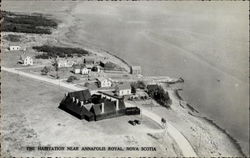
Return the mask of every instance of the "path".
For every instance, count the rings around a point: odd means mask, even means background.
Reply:
[[[168,132],[171,136],[176,142],[181,150],[185,158],[186,157],[197,157],[197,156],[193,149],[191,145],[185,137],[172,125],[167,121],[167,130]],[[157,123],[161,126],[162,126],[161,117],[148,110],[144,107],[140,105],[134,105],[130,103],[126,102],[125,101],[126,106],[131,107],[136,106],[140,108],[141,110],[141,114],[148,117]]]
[[[176,142],[180,148],[182,152],[185,157],[197,157],[197,156],[192,147],[186,138],[173,126],[169,123],[167,123],[167,129],[169,133]],[[71,84],[64,83],[59,80],[51,79],[35,75],[20,71],[15,69],[16,68],[11,68],[1,67],[1,70],[27,77],[42,81],[50,83],[56,85],[60,86],[73,90],[81,90],[84,88],[80,88],[75,86]],[[148,117],[160,125],[162,125],[161,121],[161,117],[160,117],[152,112],[147,110],[147,109],[142,106],[139,105],[138,107],[140,107],[142,115],[144,115]],[[126,106],[136,106],[138,105],[134,105],[127,102],[125,102]]]
[[[77,91],[79,90],[83,90],[83,88],[76,87],[75,85],[65,83],[60,80],[51,79],[43,77],[28,73],[17,70],[14,68],[7,68],[2,66],[1,69],[1,70],[17,74],[23,76],[31,78],[42,81],[46,82],[59,86],[67,88],[73,90]]]

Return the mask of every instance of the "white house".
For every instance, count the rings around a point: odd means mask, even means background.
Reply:
[[[21,47],[19,46],[9,46],[9,50],[12,51],[21,50]]]
[[[23,63],[23,65],[33,65],[33,59],[31,57],[27,56],[28,57],[24,58]]]
[[[116,87],[115,94],[119,96],[130,95],[131,95],[131,86],[128,84],[122,84],[120,85],[119,85]]]
[[[87,68],[85,67],[81,69],[81,74],[84,75],[89,74],[89,71],[91,71]]]
[[[74,68],[74,73],[76,74],[80,74],[81,72],[81,66],[79,65],[75,65]]]
[[[111,87],[112,85],[112,84],[111,80],[103,77],[98,77],[100,78],[97,78],[98,85],[100,88],[105,87]]]
[[[76,63],[74,61],[64,60],[59,59],[58,62],[58,66],[59,68],[64,67],[71,67]]]

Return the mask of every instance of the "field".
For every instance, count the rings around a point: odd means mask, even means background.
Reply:
[[[2,139],[4,140],[2,146],[2,152],[3,156],[54,156],[70,156],[94,156],[92,152],[73,152],[68,151],[62,152],[26,151],[26,146],[95,146],[136,147],[156,147],[157,151],[155,152],[143,152],[137,151],[121,152],[117,153],[116,151],[105,152],[95,152],[96,156],[114,155],[127,156],[135,155],[146,156],[168,155],[176,156],[181,155],[174,141],[169,137],[165,137],[164,140],[160,139],[156,139],[154,135],[161,136],[161,132],[156,132],[159,130],[159,126],[142,116],[142,124],[137,126],[129,125],[127,120],[140,119],[140,116],[127,117],[127,116],[95,122],[87,122],[84,120],[79,120],[65,112],[57,108],[60,101],[64,95],[66,90],[55,86],[33,80],[4,72],[2,72],[2,126]]]

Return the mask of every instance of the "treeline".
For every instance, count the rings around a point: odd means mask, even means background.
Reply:
[[[5,39],[12,42],[19,42],[21,40],[21,36],[19,35],[7,34],[9,35],[5,36]]]
[[[43,52],[43,54],[40,54],[36,56],[36,58],[47,59],[57,57],[57,56],[62,57],[74,57],[72,56],[77,55],[79,57],[84,56],[89,54],[89,52],[83,49],[79,48],[62,47],[52,46],[46,45],[42,45],[44,46],[33,46],[32,48],[40,52]]]
[[[57,28],[58,24],[58,21],[45,17],[41,14],[23,15],[5,11],[2,11],[1,14],[1,18],[4,18],[4,20],[2,24],[2,31],[11,32],[31,33],[42,34],[51,34],[51,29],[53,28]]]
[[[101,62],[100,65],[101,66],[105,69],[103,70],[110,70],[113,71],[111,70],[117,71],[121,71],[124,69],[118,65],[114,63],[109,61],[110,62],[104,63]]]

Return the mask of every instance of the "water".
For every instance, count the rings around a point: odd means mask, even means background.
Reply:
[[[144,75],[168,75],[174,77],[181,77],[185,79],[184,90],[182,94],[184,98],[198,109],[231,133],[235,137],[239,140],[246,151],[248,148],[249,108],[248,61],[248,28],[248,2],[235,2],[231,3],[221,2],[198,2],[194,3],[186,2],[121,2],[117,3],[107,2],[82,2],[74,7],[71,6],[70,11],[74,18],[72,25],[71,39],[84,45],[93,45],[110,51],[123,58],[131,64],[142,66]],[[40,2],[53,14],[50,6],[45,3]]]

